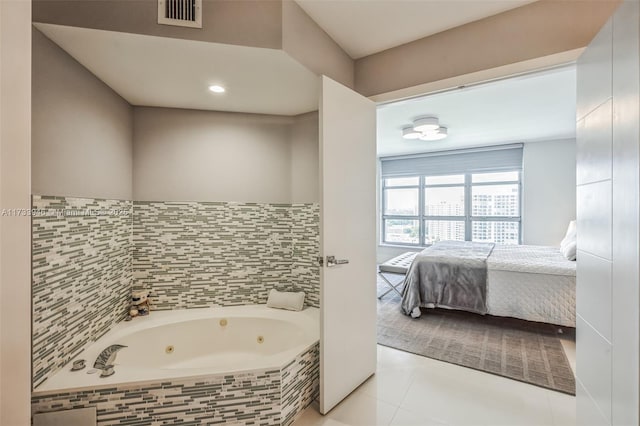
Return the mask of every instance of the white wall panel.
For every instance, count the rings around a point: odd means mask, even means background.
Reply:
[[[640,335],[639,328],[639,252],[638,248],[639,230],[638,198],[640,191],[639,181],[640,147],[639,117],[640,51],[640,28],[638,24],[640,13],[639,1],[628,1],[623,3],[613,19],[613,107],[614,111],[613,154],[613,283],[613,386],[612,390],[613,410],[613,423],[617,425],[639,424],[638,410],[639,392],[638,388]]]
[[[576,424],[580,426],[606,426],[610,424],[599,409],[582,384],[577,380],[576,387],[576,400],[577,419]]]
[[[594,329],[612,329],[607,323],[607,317],[611,317],[611,290],[607,298],[607,286],[611,279],[612,233],[612,183],[611,179],[612,123],[611,81],[612,69],[612,24],[610,19],[578,60],[577,71],[577,120],[576,159],[578,243],[579,253],[577,260],[577,328],[576,333],[577,417],[579,425],[611,425],[611,411],[612,344],[604,335],[612,335],[605,330],[600,333]],[[599,313],[593,309],[606,311]]]
[[[611,342],[611,300],[612,296],[611,275],[611,261],[606,259],[601,258],[580,250],[577,254],[581,261],[580,267],[577,272],[577,302],[580,307],[580,314],[587,321],[604,337]]]
[[[639,425],[639,371],[640,323],[639,256],[640,132],[639,128],[640,102],[640,6],[637,0],[623,2],[578,62],[578,188],[577,192],[578,240],[578,280],[577,377],[580,385],[577,393],[578,425],[603,424],[598,414],[602,412],[608,425]],[[607,302],[607,259],[611,259],[611,302]],[[610,311],[610,328],[606,323]]]
[[[612,349],[611,344],[600,335],[578,314],[577,323],[576,341],[578,346],[576,364],[577,372],[577,376],[589,393],[607,420],[610,422],[611,416],[611,356]]]
[[[577,187],[577,206],[578,246],[581,250],[586,251],[606,259],[611,259],[611,218],[612,214],[611,193],[611,181],[608,180],[585,185],[581,185]],[[578,259],[578,268],[580,268],[582,261]]]
[[[577,136],[580,140],[580,149],[578,149],[576,155],[577,163],[576,172],[578,185],[588,183],[595,182],[607,179],[611,179],[612,133],[612,101],[609,100],[599,106],[578,122],[577,127]]]

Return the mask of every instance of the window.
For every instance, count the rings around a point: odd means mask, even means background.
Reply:
[[[420,214],[419,199],[420,177],[411,177],[407,178],[392,178],[384,180],[383,199],[383,225],[385,230],[384,237],[384,241],[388,243],[418,245],[420,244],[420,233],[419,218]]]
[[[512,172],[490,173],[477,173],[471,175],[471,222],[472,226],[471,233],[471,241],[477,241],[494,242],[502,244],[520,244],[520,174],[517,170]]]
[[[469,172],[456,174],[431,176],[427,175],[397,178],[384,178],[382,184],[382,237],[384,243],[394,244],[424,246],[443,240],[460,240],[514,244],[520,244],[520,170],[508,171],[475,173]]]
[[[465,175],[427,176],[423,177],[424,187],[424,232],[423,245],[428,245],[441,240],[465,240],[466,231],[465,186]]]
[[[424,153],[420,154],[386,157],[380,159],[382,181],[381,190],[381,238],[384,243],[402,245],[425,246],[441,240],[458,240],[494,242],[504,244],[519,244],[521,228],[521,178],[523,143],[496,146]]]

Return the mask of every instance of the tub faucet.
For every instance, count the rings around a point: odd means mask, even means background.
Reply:
[[[118,345],[120,344],[115,344],[109,346],[100,353],[96,359],[94,363],[93,368],[101,370],[100,377],[107,377],[112,375],[115,373],[113,364],[117,355],[118,351],[128,346]]]

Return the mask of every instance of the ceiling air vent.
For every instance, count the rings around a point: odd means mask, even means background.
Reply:
[[[198,28],[202,28],[202,0],[158,0],[158,24]]]

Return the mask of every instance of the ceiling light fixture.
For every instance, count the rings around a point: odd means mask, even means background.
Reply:
[[[422,135],[422,133],[418,131],[414,130],[414,128],[412,127],[407,127],[403,128],[402,133],[403,138],[408,139],[419,139]]]
[[[446,138],[448,134],[447,128],[440,126],[438,118],[429,116],[430,117],[422,117],[415,119],[412,126],[404,127],[402,130],[402,135],[404,139],[411,139],[409,140],[418,139],[428,141],[440,140]]]
[[[440,128],[438,118],[434,117],[422,117],[414,120],[413,125],[413,129],[419,132],[432,131]]]
[[[440,140],[446,138],[448,133],[447,128],[443,127],[440,127],[432,131],[423,132],[419,138],[421,140],[429,141],[433,141]]]
[[[227,90],[225,88],[219,85],[211,85],[207,88],[212,92],[217,93],[223,93]]]

